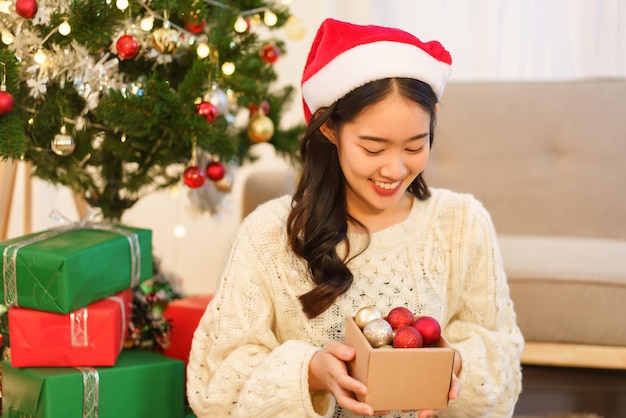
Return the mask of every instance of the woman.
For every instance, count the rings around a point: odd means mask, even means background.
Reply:
[[[376,26],[360,26],[329,19],[319,29],[305,67],[302,89],[307,127],[300,149],[304,167],[294,197],[284,196],[261,205],[240,226],[217,292],[196,330],[189,359],[187,393],[192,408],[199,417],[353,417],[388,413],[392,416],[445,417],[510,417],[521,388],[520,356],[524,341],[518,329],[491,218],[474,197],[441,189],[429,189],[423,177],[434,136],[437,104],[450,73],[451,55],[437,42],[424,43],[404,31]],[[397,306],[406,306],[416,314],[433,316],[441,322],[444,344],[456,350],[448,408],[440,411],[373,411],[369,405],[356,400],[355,394],[365,394],[368,388],[348,375],[345,363],[354,357],[354,349],[342,343],[345,321],[362,307],[373,305],[384,313]]]

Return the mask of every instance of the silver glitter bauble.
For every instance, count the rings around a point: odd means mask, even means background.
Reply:
[[[57,155],[62,156],[66,156],[72,154],[75,148],[75,142],[73,137],[67,134],[67,130],[64,124],[60,129],[60,133],[56,134],[51,143],[51,147],[53,151]]]
[[[393,331],[391,326],[385,319],[379,318],[381,319],[375,319],[367,323],[363,329],[363,333],[366,338],[373,348],[377,348],[389,344],[393,339]]]
[[[360,308],[355,315],[354,320],[357,325],[361,330],[369,322],[375,319],[383,318],[382,312],[376,308],[372,306],[365,306],[367,307]]]

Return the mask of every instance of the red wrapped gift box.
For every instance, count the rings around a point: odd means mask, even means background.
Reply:
[[[169,345],[165,348],[163,352],[166,356],[184,361],[186,366],[189,356],[193,334],[198,325],[203,314],[212,298],[212,295],[198,295],[174,300],[168,304],[163,314],[165,319],[170,323],[171,327],[169,334]]]
[[[128,325],[132,311],[133,294],[131,288],[115,295],[90,304],[84,308],[80,308],[68,314],[61,314],[17,307],[9,309],[8,315],[11,346],[11,367],[67,367],[90,366],[114,366],[121,351],[128,332]]]

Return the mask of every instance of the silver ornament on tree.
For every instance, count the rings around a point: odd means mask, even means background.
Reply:
[[[363,333],[366,338],[373,348],[378,348],[389,344],[393,339],[393,330],[390,324],[384,319],[380,318],[372,320],[365,325],[363,329]]]
[[[58,134],[56,134],[51,143],[51,147],[53,152],[57,155],[62,156],[67,156],[73,153],[75,146],[75,142],[74,138],[67,133],[67,129],[65,125],[62,125]]]
[[[224,90],[220,89],[217,83],[213,83],[210,90],[205,95],[204,100],[213,104],[217,108],[218,115],[223,116],[227,114],[229,110],[230,101],[228,96]]]

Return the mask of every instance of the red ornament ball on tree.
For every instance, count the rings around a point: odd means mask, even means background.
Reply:
[[[139,53],[140,45],[137,39],[130,35],[123,35],[117,40],[116,46],[119,58],[123,60],[132,59]]]
[[[218,181],[224,178],[225,172],[226,172],[225,167],[223,163],[218,161],[215,161],[208,164],[206,170],[206,176],[210,179],[214,181]]]
[[[18,15],[26,19],[30,19],[34,17],[38,10],[38,5],[36,0],[17,0],[15,4],[16,11]]]
[[[196,113],[205,117],[205,118],[211,124],[218,116],[218,110],[216,106],[212,103],[207,101],[203,101],[196,105]]]
[[[189,18],[185,18],[184,21],[184,25],[186,29],[190,32],[195,33],[199,33],[204,29],[206,25],[206,21],[201,19],[191,17]]]
[[[205,175],[204,171],[197,166],[193,165],[187,168],[184,172],[183,177],[184,182],[188,187],[193,188],[198,188],[202,186],[205,182]]]
[[[268,101],[267,100],[263,100],[259,106],[255,103],[249,103],[249,109],[250,115],[252,115],[256,114],[259,110],[259,109],[263,110],[264,114],[268,116],[270,109],[270,105]]]
[[[5,115],[9,113],[13,110],[14,106],[14,99],[12,95],[8,92],[6,91],[0,91],[0,115]]]
[[[268,44],[263,47],[259,54],[262,60],[267,63],[271,64],[275,63],[280,55],[280,49],[274,45]]]

